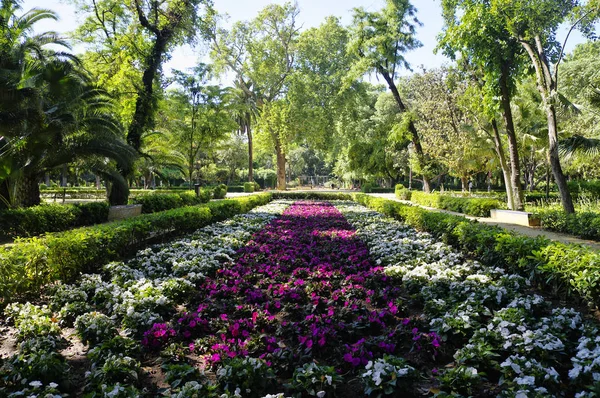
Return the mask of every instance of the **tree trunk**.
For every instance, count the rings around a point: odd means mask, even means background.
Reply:
[[[16,195],[16,204],[21,207],[29,207],[39,205],[41,201],[40,198],[40,193],[38,181],[38,177],[35,175],[30,175],[26,174],[17,180]]]
[[[66,187],[67,185],[67,180],[68,168],[66,164],[62,166],[61,173],[61,187]]]
[[[510,171],[506,159],[496,120],[494,118],[492,121],[492,126],[494,134],[494,139],[495,149],[498,156],[502,171],[507,195],[507,202],[509,209],[514,210],[515,208],[513,198],[513,193],[512,184],[510,176]]]
[[[99,190],[101,189],[101,180],[99,175],[97,175],[95,176],[96,184],[96,189]]]
[[[573,203],[560,162],[558,150],[558,135],[556,114],[556,110],[553,104],[553,97],[557,92],[557,87],[556,74],[553,78],[540,36],[535,36],[535,46],[519,37],[521,43],[530,57],[536,73],[538,89],[541,95],[547,118],[549,142],[548,152],[549,160],[553,175],[558,187],[564,211],[569,214],[575,212]]]
[[[125,182],[117,181],[107,181],[108,198],[110,206],[122,205],[126,205],[128,202],[129,192],[129,188],[125,178]],[[132,170],[128,168],[119,168],[119,173],[126,178],[127,175],[131,174]]]
[[[561,167],[558,149],[558,135],[556,119],[556,111],[554,105],[545,103],[548,122],[549,148],[548,147],[550,164],[555,181],[557,184],[561,198],[561,202],[566,213],[570,214],[575,212],[574,206],[571,195],[568,188],[567,182]]]
[[[281,144],[278,139],[275,146],[276,147],[277,165],[277,190],[286,190],[286,165],[285,154]]]
[[[502,71],[499,83],[502,96],[501,97],[501,101],[508,139],[511,170],[511,182],[513,193],[514,210],[523,211],[524,207],[523,201],[524,197],[521,185],[521,174],[517,142],[511,106],[511,100],[510,91],[508,85],[508,77],[509,71],[507,65],[503,65]]]
[[[11,201],[10,189],[9,184],[7,179],[0,181],[0,209],[4,209],[10,207]]]
[[[248,153],[249,157],[248,170],[248,179],[249,183],[254,181],[253,172],[253,136],[252,134],[250,117],[251,116],[247,115],[246,125],[246,129],[248,140]]]
[[[460,177],[462,189],[462,193],[467,192],[468,188],[468,179],[465,177]]]
[[[398,90],[393,79],[390,75],[386,73],[380,67],[380,72],[388,84],[388,85],[399,108],[401,113],[407,112],[407,109],[401,98]],[[417,131],[415,126],[412,120],[409,123],[408,129],[411,134],[411,139],[418,157],[420,165],[424,160],[425,158],[421,143],[420,138]],[[429,178],[423,174],[423,190],[428,193],[431,192],[430,183]]]

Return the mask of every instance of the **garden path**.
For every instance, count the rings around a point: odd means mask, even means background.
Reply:
[[[433,208],[420,205],[407,201],[397,199],[393,193],[387,194],[385,193],[370,194],[369,195],[421,207],[427,210],[466,217],[466,218],[490,225],[495,225],[518,233],[530,237],[534,237],[543,236],[553,241],[569,244],[578,244],[590,247],[595,250],[600,250],[600,242],[582,239],[570,235],[544,230],[539,228],[499,222],[491,218],[469,216],[459,213],[446,210]]]

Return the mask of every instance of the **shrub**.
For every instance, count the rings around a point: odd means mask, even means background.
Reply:
[[[414,191],[411,195],[411,201],[424,206],[452,211],[478,217],[490,217],[490,209],[500,209],[505,208],[505,204],[495,199],[485,198],[472,198],[456,197],[448,195],[438,194],[433,194]]]
[[[600,213],[592,212],[580,212],[573,214],[567,214],[561,209],[544,208],[537,209],[533,212],[535,216],[539,218],[541,223],[542,228],[572,235],[580,237],[585,239],[600,240]]]
[[[401,184],[397,184],[395,187],[395,195],[398,199],[402,200],[411,201],[412,191],[406,188]]]
[[[79,226],[91,225],[98,223],[107,222],[109,205],[103,201],[96,203],[78,204],[74,205],[46,204],[27,208],[3,210],[0,214],[0,237],[16,237],[18,236],[27,237],[39,235],[48,232],[55,232],[64,231]]]
[[[342,377],[336,371],[334,367],[330,366],[317,365],[316,363],[311,362],[304,364],[302,368],[297,368],[294,372],[291,385],[292,389],[302,396],[323,396],[317,394],[322,394],[326,396],[335,396],[335,391],[338,386],[342,384]]]
[[[94,346],[111,339],[118,334],[114,323],[107,315],[97,312],[89,312],[78,317],[75,321],[75,327],[79,336],[84,344],[89,344],[90,346]]]
[[[242,185],[238,185],[240,186],[228,186],[227,188],[227,192],[237,193],[241,193],[244,192],[244,186]]]
[[[254,183],[252,182],[247,182],[245,183],[244,184],[244,192],[246,193],[250,193],[254,192],[255,188]]]
[[[221,184],[219,185],[213,189],[213,198],[216,199],[223,199],[226,197],[227,191],[227,187],[225,184]]]
[[[250,357],[244,358],[236,357],[225,361],[221,367],[216,372],[218,383],[225,392],[233,393],[238,389],[245,392],[250,391],[250,394],[244,394],[244,396],[251,397],[263,397],[275,383],[275,375],[272,369],[262,360]]]
[[[363,183],[361,187],[361,192],[366,193],[372,193],[373,189],[373,188],[372,184],[368,183]]]
[[[253,182],[254,188],[254,192],[262,190],[261,189],[260,184],[259,184],[255,181]]]
[[[93,273],[97,270],[98,265],[123,258],[149,239],[163,236],[190,232],[216,221],[221,221],[236,214],[246,212],[257,206],[268,203],[271,199],[271,194],[261,194],[209,203],[205,205],[185,207],[89,227],[80,228],[60,233],[52,233],[45,236],[17,240],[12,247],[0,247],[0,296],[5,299],[12,298],[16,294],[36,291],[41,285],[60,279],[67,283],[73,280],[82,272]]]

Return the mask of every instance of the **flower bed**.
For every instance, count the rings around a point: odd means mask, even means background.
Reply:
[[[350,202],[298,202],[286,209],[287,203],[275,202],[242,216],[203,228],[192,237],[142,250],[130,262],[106,264],[101,275],[86,275],[77,285],[57,287],[47,307],[12,305],[5,311],[21,345],[18,355],[5,361],[0,374],[7,392],[21,391],[28,395],[69,390],[58,325],[74,327],[80,339],[89,345],[87,356],[92,365],[85,379],[85,392],[93,396],[120,396],[158,395],[157,385],[144,391],[142,387],[161,382],[162,393],[173,397],[394,396],[470,396],[493,397],[593,396],[591,390],[600,388],[600,339],[597,328],[574,309],[556,307],[532,291],[527,278],[466,259],[447,245],[390,218]]]

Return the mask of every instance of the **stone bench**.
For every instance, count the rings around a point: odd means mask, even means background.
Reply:
[[[503,210],[495,209],[490,210],[491,218],[499,222],[506,223],[522,225],[530,227],[540,227],[540,220],[534,217],[532,213],[521,211]]]
[[[142,209],[142,204],[135,204],[133,205],[111,206],[109,209],[108,221],[111,221],[125,219],[141,215]]]

